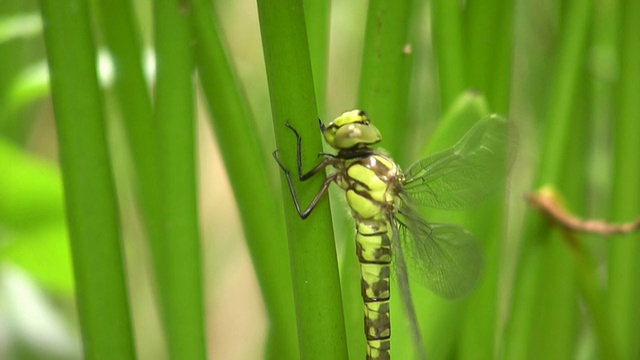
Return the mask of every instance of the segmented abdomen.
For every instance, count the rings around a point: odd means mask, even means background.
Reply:
[[[360,264],[361,278],[361,293],[364,303],[364,328],[367,341],[367,359],[374,360],[390,359],[390,316],[389,311],[391,246],[387,223],[383,221],[359,221],[357,225],[356,250]]]
[[[360,263],[361,281],[361,292],[364,303],[364,325],[367,342],[367,360],[381,360],[390,359],[390,317],[389,312],[391,257],[391,242],[392,232],[389,225],[389,217],[392,213],[395,199],[402,174],[396,164],[386,156],[376,153],[348,164],[338,182],[346,191],[347,201],[355,219],[357,228],[356,243],[357,255]]]

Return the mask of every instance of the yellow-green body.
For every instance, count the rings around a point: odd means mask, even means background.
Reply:
[[[483,118],[453,146],[415,162],[404,174],[390,157],[373,147],[381,141],[381,135],[362,110],[352,110],[344,113],[325,126],[320,120],[319,125],[327,144],[338,151],[336,155],[321,153],[323,160],[308,172],[302,172],[301,139],[296,130],[287,123],[297,139],[297,171],[299,181],[305,181],[330,166],[336,170],[327,176],[316,196],[306,208],[300,206],[290,172],[279,159],[276,150],[273,155],[286,177],[293,202],[300,217],[305,220],[334,182],[343,189],[356,224],[356,251],[360,263],[361,281],[361,292],[364,302],[364,325],[367,343],[367,360],[390,360],[390,341],[391,335],[389,310],[391,262],[392,258],[401,301],[408,317],[417,358],[426,358],[411,297],[407,267],[403,252],[409,253],[412,276],[438,295],[452,299],[463,297],[471,291],[478,282],[482,262],[481,249],[472,234],[456,225],[430,223],[422,219],[413,206],[418,205],[444,209],[460,209],[476,203],[497,189],[508,171],[514,149],[510,140],[511,127],[506,119],[493,115]]]
[[[364,326],[367,343],[367,359],[376,360],[390,359],[390,338],[391,334],[389,309],[391,261],[392,257],[391,244],[392,232],[390,220],[395,208],[396,195],[403,177],[399,167],[387,156],[381,153],[372,151],[370,154],[334,165],[336,169],[336,182],[346,193],[346,199],[356,223],[356,252],[360,263],[361,281],[361,292],[364,303]]]

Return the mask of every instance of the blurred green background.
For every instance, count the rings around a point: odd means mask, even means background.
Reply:
[[[383,146],[405,168],[421,155],[452,144],[482,116],[495,112],[510,118],[517,130],[518,150],[505,192],[476,208],[454,213],[430,212],[430,219],[462,224],[476,235],[485,253],[485,268],[479,288],[467,299],[453,302],[440,299],[415,285],[413,293],[428,356],[433,359],[640,359],[640,237],[636,234],[609,237],[561,232],[525,203],[523,195],[550,185],[569,211],[581,217],[626,223],[640,215],[640,4],[637,0],[449,1],[250,1],[4,0],[0,2],[0,359],[203,359],[362,359],[365,347],[353,231],[340,191],[330,190],[331,210],[326,202],[304,223],[298,220],[270,152],[277,148],[291,169],[294,163],[294,140],[283,125],[287,119],[302,133],[304,164],[310,168],[321,148],[317,117],[327,122],[347,109],[364,108],[383,134]],[[401,307],[392,299],[392,352],[397,360],[414,358]],[[310,200],[322,180],[298,186],[300,198]]]

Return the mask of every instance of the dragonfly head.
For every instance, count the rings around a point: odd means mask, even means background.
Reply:
[[[326,127],[321,123],[320,125],[325,141],[332,147],[338,150],[366,147],[373,145],[381,141],[381,136],[378,130],[369,120],[365,112],[361,110],[353,110],[344,113],[331,122]]]

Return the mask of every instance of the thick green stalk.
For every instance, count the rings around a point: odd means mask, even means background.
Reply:
[[[436,59],[440,98],[440,106],[442,112],[446,111],[468,86],[464,42],[462,23],[462,11],[459,2],[446,0],[435,0],[431,2],[432,18],[432,28],[434,52]]]
[[[545,249],[542,269],[541,282],[538,288],[540,300],[535,311],[537,315],[534,332],[540,332],[531,339],[534,358],[569,358],[576,353],[576,345],[572,340],[577,338],[579,327],[579,314],[575,304],[578,297],[579,282],[584,284],[586,277],[593,274],[586,273],[584,267],[578,266],[581,259],[575,257],[584,256],[558,231],[552,231]],[[565,161],[556,183],[569,202],[578,209],[584,209],[587,205],[585,198],[587,182],[587,159],[585,155],[589,142],[589,134],[590,124],[587,107],[573,105],[570,110],[571,137],[567,139],[563,151],[564,156],[572,161]],[[576,100],[585,98],[588,94],[586,76],[581,76],[577,82]]]
[[[163,232],[160,214],[160,184],[157,180],[159,175],[158,140],[150,97],[145,81],[139,31],[136,27],[136,22],[131,2],[123,0],[93,2],[97,16],[99,29],[113,60],[115,69],[113,87],[113,93],[122,118],[122,123],[132,160],[133,182],[138,210],[141,216],[148,246],[154,254],[161,250],[157,249],[162,240]],[[155,261],[155,274],[162,272],[163,264]],[[111,19],[120,19],[116,23]],[[155,288],[157,297],[159,292]]]
[[[616,108],[613,184],[613,218],[618,221],[628,221],[640,215],[640,164],[636,156],[640,153],[640,134],[638,130],[638,122],[640,118],[640,103],[637,98],[640,93],[640,43],[638,35],[640,31],[640,1],[621,1],[620,12],[619,70],[618,97]],[[640,349],[637,344],[637,335],[640,331],[638,302],[640,298],[640,265],[637,260],[640,255],[640,236],[636,233],[615,238],[611,242],[609,264],[609,314],[613,324],[614,334],[622,359],[640,359]]]
[[[359,89],[358,107],[365,110],[376,126],[384,137],[383,147],[393,155],[395,160],[402,164],[404,147],[402,139],[405,135],[407,120],[407,98],[410,81],[411,59],[411,46],[409,32],[411,21],[411,11],[414,7],[412,0],[406,0],[391,2],[380,0],[372,0],[369,4],[365,34],[362,65]]]
[[[156,127],[153,121],[153,110],[142,67],[142,53],[139,30],[137,29],[131,2],[126,0],[116,0],[112,1],[98,1],[94,2],[99,21],[100,29],[114,62],[115,75],[113,84],[114,94],[121,111],[125,132],[132,156],[135,185],[140,210],[148,238],[157,239],[162,235],[162,229],[159,222],[158,206],[159,196],[157,145]],[[149,244],[154,244],[159,240],[151,240]],[[120,19],[116,23],[111,19]]]
[[[301,206],[306,207],[320,188],[324,177],[321,173],[303,184],[299,183],[295,168],[295,135],[283,125],[288,122],[299,132],[303,140],[302,145],[303,169],[308,170],[318,161],[316,154],[322,150],[318,127],[316,106],[303,7],[301,2],[294,0],[281,0],[275,1],[258,0],[258,6],[264,53],[268,79],[274,125],[279,152],[278,156],[292,173]],[[339,278],[328,199],[323,198],[309,218],[303,222],[290,202],[289,189],[282,175],[281,188],[286,200],[285,213],[293,280],[294,298],[297,321],[300,359],[346,359],[347,355]]]
[[[90,19],[86,1],[76,0],[51,1],[42,0],[41,4],[57,131],[65,194],[67,221],[72,252],[76,285],[76,297],[82,333],[84,356],[88,359],[134,359],[135,355],[123,266],[121,237],[116,200],[106,141],[105,127],[96,71],[96,58],[91,36]]]
[[[193,35],[196,44],[195,50],[198,73],[211,114],[211,121],[218,144],[221,150],[227,173],[232,180],[231,184],[243,222],[243,227],[249,249],[260,285],[270,323],[266,349],[266,359],[295,359],[298,353],[295,318],[293,311],[293,298],[290,267],[286,260],[288,253],[281,199],[274,193],[275,184],[266,166],[276,166],[271,157],[265,155],[249,105],[223,44],[216,20],[212,6],[207,0],[193,0]]]
[[[494,320],[493,315],[494,311],[491,307],[483,308],[481,313],[465,312],[467,301],[453,301],[441,298],[422,287],[414,286],[413,289],[418,311],[421,316],[423,333],[427,355],[431,358],[437,359],[450,357],[455,351],[456,342],[460,342],[465,345],[465,340],[462,325],[473,326],[477,322],[485,322],[483,326],[490,328]],[[487,104],[484,98],[473,92],[464,92],[451,105],[439,123],[438,127],[428,143],[423,148],[418,159],[449,147],[456,143],[479,119],[488,114]],[[424,209],[422,212],[425,219],[436,222],[434,219],[446,219],[446,222],[458,225],[467,226],[469,213]],[[486,280],[493,280],[494,275],[491,271],[494,267],[492,262],[488,262],[490,266],[483,268],[483,279],[477,290],[471,295],[476,307],[483,305],[486,297],[491,298],[492,283]],[[474,340],[478,342],[492,336],[492,333],[486,334],[475,333]],[[475,355],[480,356],[484,355],[486,351],[481,347],[475,347]],[[484,207],[480,209],[471,209],[474,216],[479,217],[477,213],[488,210]],[[481,236],[478,240],[484,243],[486,239]],[[477,238],[483,234],[473,231]],[[486,259],[489,251],[484,251]],[[463,354],[464,347],[459,351]],[[481,344],[483,346],[492,344]]]
[[[504,231],[504,185],[491,199],[464,212],[445,212],[438,218],[446,218],[446,221],[463,226],[472,232],[483,248],[484,265],[482,271],[482,276],[477,288],[471,294],[465,303],[435,300],[435,304],[426,306],[433,315],[434,321],[428,321],[425,333],[433,343],[427,342],[429,346],[434,348],[432,354],[439,356],[455,352],[451,345],[458,341],[457,355],[463,358],[490,358],[494,356],[495,350],[496,323],[498,310],[497,299],[498,294],[499,258]],[[473,91],[467,91],[453,104],[443,118],[428,147],[429,153],[450,146],[460,139],[478,120],[490,113],[486,99]],[[442,303],[445,308],[456,310],[454,315],[445,318],[435,306]],[[464,313],[464,317],[460,319],[460,313]],[[449,331],[442,331],[443,327]],[[448,323],[445,327],[441,324]],[[442,314],[448,314],[444,310]]]
[[[465,18],[466,40],[468,45],[466,53],[468,64],[469,87],[480,91],[486,96],[489,106],[492,110],[502,114],[509,114],[509,96],[511,88],[512,63],[514,47],[513,42],[513,30],[515,7],[514,0],[473,0],[466,3]]]
[[[577,248],[572,249],[574,254],[574,266],[576,270],[577,280],[582,298],[589,316],[597,342],[598,349],[594,352],[602,359],[620,359],[613,335],[614,330],[610,319],[607,312],[606,301],[606,296],[599,278],[597,263],[588,249],[584,240]],[[569,241],[578,242],[577,238],[573,235],[573,239],[569,238]],[[565,234],[565,237],[572,236]]]
[[[193,97],[193,64],[190,45],[189,8],[181,7],[175,0],[159,0],[154,3],[155,35],[157,59],[156,115],[160,165],[160,175],[158,179],[161,187],[161,197],[160,208],[163,231],[161,241],[152,248],[154,257],[166,336],[170,357],[174,359],[206,359],[201,258],[197,206],[195,139]]]
[[[511,359],[543,358],[548,355],[558,359],[573,355],[576,315],[573,309],[575,301],[575,280],[568,265],[571,261],[570,255],[557,236],[548,237],[548,231],[543,220],[538,214],[530,212],[525,219],[525,231],[523,237],[522,253],[517,270],[512,308],[505,337],[505,357]],[[562,36],[559,45],[558,60],[549,94],[548,110],[546,116],[546,129],[542,154],[543,161],[537,174],[536,189],[548,184],[562,186],[563,169],[567,166],[566,153],[572,137],[571,111],[580,85],[579,79],[586,53],[592,4],[592,0],[573,0],[568,3],[567,16],[564,20]]]
[[[327,66],[328,60],[331,6],[331,1],[326,1],[304,0],[303,4],[305,11],[305,18],[307,26],[307,30],[311,63],[318,111],[322,119],[326,114],[325,104],[327,75]]]

